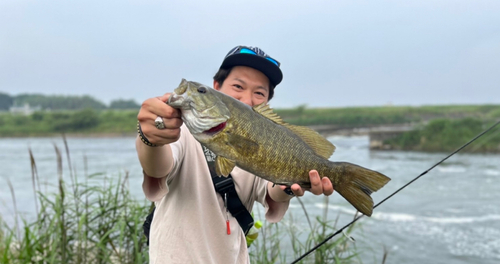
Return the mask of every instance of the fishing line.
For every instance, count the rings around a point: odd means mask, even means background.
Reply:
[[[404,185],[394,192],[378,203],[373,207],[374,209],[389,199],[402,190],[439,165],[446,160],[460,151],[491,130],[499,124],[500,124],[500,121],[498,121],[490,127],[479,134],[469,141],[447,156],[438,162],[406,184]],[[296,263],[301,260],[320,247],[333,237],[343,232],[344,228],[345,229],[366,215],[360,215],[340,229],[328,237],[320,243],[308,251],[291,263],[292,264]]]

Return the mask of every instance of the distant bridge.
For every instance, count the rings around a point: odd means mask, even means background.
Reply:
[[[388,146],[383,146],[383,141],[394,137],[402,133],[413,130],[415,128],[415,124],[399,124],[395,125],[383,125],[377,126],[355,127],[356,128],[336,125],[324,125],[308,126],[313,129],[325,137],[337,135],[347,136],[351,136],[368,135],[370,142],[370,149],[388,149]]]

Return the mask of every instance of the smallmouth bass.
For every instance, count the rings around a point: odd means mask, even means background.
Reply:
[[[373,209],[373,201],[370,194],[381,188],[391,179],[381,173],[347,162],[335,162],[327,160],[335,150],[334,145],[312,129],[305,127],[286,124],[268,105],[263,104],[251,107],[233,98],[207,86],[194,82],[189,82],[183,79],[179,87],[175,89],[166,104],[181,110],[182,119],[196,140],[211,150],[217,155],[216,162],[216,171],[218,175],[227,176],[235,166],[247,171],[276,184],[289,186],[296,183],[305,188],[310,188],[309,171],[314,169],[318,171],[319,175],[329,177],[335,190],[359,211],[367,216],[371,216]]]

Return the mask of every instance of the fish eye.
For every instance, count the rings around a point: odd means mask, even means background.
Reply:
[[[204,87],[200,87],[196,90],[200,93],[204,93],[203,94],[207,92],[206,88]]]

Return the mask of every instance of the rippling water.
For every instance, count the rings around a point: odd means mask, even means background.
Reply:
[[[353,234],[358,247],[372,249],[363,251],[362,258],[365,263],[381,263],[384,247],[388,252],[387,263],[500,263],[500,154],[457,154],[377,208],[371,218],[365,217],[359,221],[362,227]],[[18,209],[28,218],[34,214],[34,204],[28,148],[32,148],[41,181],[56,184],[57,172],[54,144],[64,150],[62,138],[25,138],[7,139],[0,139],[0,213],[7,223],[12,224],[14,220],[11,193],[6,183],[8,177],[14,187]],[[383,189],[372,195],[376,204],[447,155],[412,152],[398,152],[368,151],[368,137],[331,137],[330,140],[338,147],[331,160],[352,162],[384,173],[393,179]],[[131,192],[139,199],[143,199],[141,191],[141,171],[134,148],[134,138],[68,138],[73,169],[80,178],[84,176],[84,158],[87,159],[88,174],[103,172],[115,176],[129,172]],[[339,226],[343,226],[351,220],[355,211],[340,195],[331,195],[328,213],[332,220],[340,214]],[[323,198],[308,194],[301,199],[308,205],[308,214],[321,215],[324,209]],[[294,200],[289,210],[296,220],[304,214],[299,204]],[[64,157],[64,177],[68,177],[67,162]],[[304,230],[308,226],[304,221]]]

